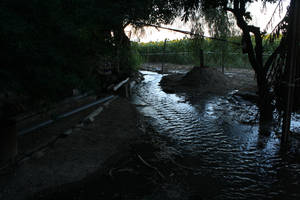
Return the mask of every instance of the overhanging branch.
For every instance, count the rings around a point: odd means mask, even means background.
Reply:
[[[241,46],[241,44],[236,42],[229,41],[225,39],[217,38],[203,35],[195,33],[189,31],[185,31],[177,29],[165,27],[160,26],[156,25],[148,24],[143,24],[141,25],[148,26],[155,27],[155,28],[168,30],[181,33],[183,34],[195,36],[198,36],[211,39],[214,40],[230,43],[238,46]]]

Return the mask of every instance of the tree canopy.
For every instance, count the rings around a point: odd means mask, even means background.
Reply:
[[[128,50],[130,43],[124,32],[124,28],[129,24],[138,25],[142,23],[170,23],[179,11],[176,1],[147,0],[143,1],[131,0],[118,0],[114,1],[104,0],[56,0],[48,1],[30,0],[26,1],[20,0],[2,0],[0,4],[0,49],[2,66],[0,70],[0,85],[1,99],[8,95],[20,95],[30,99],[43,100],[62,98],[71,94],[72,88],[104,88],[107,81],[98,77],[93,72],[98,65],[105,65],[105,62],[117,65],[116,60],[118,60],[120,67],[119,74],[130,73],[132,66],[131,56]]]

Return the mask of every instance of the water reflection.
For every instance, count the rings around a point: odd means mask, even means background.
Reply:
[[[287,199],[300,198],[300,190],[292,190],[296,187],[299,189],[300,169],[300,162],[292,162],[286,159],[279,153],[280,141],[274,132],[268,137],[258,134],[258,126],[255,120],[257,117],[257,107],[249,102],[244,102],[233,98],[231,94],[225,97],[221,97],[210,95],[167,94],[160,89],[159,82],[163,75],[151,72],[141,71],[145,75],[145,79],[141,84],[134,95],[133,101],[138,104],[142,102],[144,106],[138,107],[141,113],[149,118],[149,120],[152,124],[164,137],[168,137],[171,141],[170,146],[176,150],[172,152],[179,158],[178,162],[187,166],[197,169],[203,174],[217,180],[220,187],[217,192],[208,198],[217,199],[268,199],[281,198],[282,194]],[[293,116],[292,129],[299,130],[300,125],[299,121],[300,115]],[[201,183],[200,177],[197,184]]]

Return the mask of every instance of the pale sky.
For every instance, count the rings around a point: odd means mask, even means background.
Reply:
[[[263,31],[270,20],[272,15],[276,8],[277,4],[272,4],[268,3],[265,10],[260,2],[253,2],[247,10],[252,14],[252,24],[259,26]],[[162,41],[166,39],[170,40],[177,39],[181,39],[187,35],[162,29],[158,30],[154,28],[147,27],[145,34],[141,37],[131,36],[131,40],[136,41],[144,42],[155,41]],[[270,32],[278,23],[284,16],[286,12],[286,9],[289,4],[290,0],[282,0],[283,4],[283,7],[280,14],[279,12],[279,8],[277,8],[275,16],[272,21],[273,26],[266,31]],[[167,27],[188,31],[191,29],[189,25],[184,23],[177,19],[172,25],[161,25]],[[131,27],[128,26],[125,30],[129,35]],[[205,35],[208,35],[207,30]]]

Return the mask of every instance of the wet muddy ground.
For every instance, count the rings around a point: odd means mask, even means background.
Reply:
[[[236,95],[238,89],[253,88],[254,77],[248,76],[253,72],[240,73],[237,69],[225,74],[229,79],[234,79],[240,81],[241,88],[231,87],[227,93],[222,95],[208,91],[191,90],[187,92],[180,90],[175,94],[165,93],[159,83],[164,75],[144,70],[145,79],[137,89],[134,100],[139,106],[139,110],[159,134],[158,139],[165,142],[165,153],[168,158],[175,161],[181,168],[191,170],[191,174],[185,176],[183,180],[186,184],[190,194],[195,194],[205,199],[300,199],[300,185],[299,138],[299,115],[294,114],[291,128],[294,133],[291,138],[292,142],[290,149],[287,154],[280,153],[280,143],[278,130],[274,129],[269,137],[259,135],[257,121],[257,108],[255,104]]]
[[[103,105],[103,111],[91,122],[87,123],[82,126],[78,124],[94,110],[88,110],[74,115],[67,119],[42,128],[22,136],[19,139],[21,150],[26,149],[31,152],[33,147],[33,154],[24,157],[17,165],[0,171],[0,200],[21,200],[26,199],[36,193],[32,199],[60,199],[60,191],[64,191],[64,195],[70,199],[76,198],[77,191],[76,182],[82,187],[96,188],[94,195],[96,196],[100,186],[94,185],[95,175],[97,180],[102,181],[109,186],[109,182],[102,180],[102,173],[98,173],[100,170],[104,174],[109,174],[103,172],[103,168],[109,165],[122,168],[121,164],[130,153],[131,145],[140,141],[142,132],[137,126],[139,119],[138,115],[134,107],[127,99],[117,98],[108,105]],[[92,180],[88,183],[81,181],[86,179]],[[58,139],[52,140],[53,136]],[[39,145],[43,146],[40,150]],[[114,167],[106,167],[110,169]],[[45,147],[44,142],[47,144]]]
[[[147,71],[141,71],[144,75],[144,81],[137,85],[131,100],[140,113],[138,124],[133,123],[125,117],[127,111],[121,106],[115,107],[114,112],[110,119],[105,119],[107,131],[109,135],[109,127],[117,133],[123,141],[128,141],[129,148],[118,151],[112,155],[95,171],[89,174],[81,180],[48,188],[33,195],[28,199],[140,199],[149,200],[176,199],[180,200],[219,199],[300,199],[300,154],[299,150],[300,140],[300,115],[294,114],[292,123],[293,139],[289,150],[285,155],[279,152],[279,135],[275,128],[269,137],[258,135],[257,114],[257,108],[253,102],[244,99],[242,95],[235,95],[240,90],[245,91],[256,86],[252,71],[231,70],[226,72],[227,79],[240,84],[233,84],[223,92],[219,93],[207,91],[192,90],[175,94],[165,93],[160,84],[161,80],[165,75]],[[143,133],[128,140],[124,140],[120,127],[124,127],[124,134],[127,130],[124,124],[127,120],[134,132],[137,128]],[[109,123],[114,122],[115,114],[122,111],[122,120],[117,122],[118,126],[110,127]],[[102,130],[100,122],[95,130]],[[116,138],[112,135],[111,140],[113,145]],[[90,142],[94,143],[93,136]],[[177,72],[185,72],[183,69]],[[108,141],[102,141],[109,145]]]

